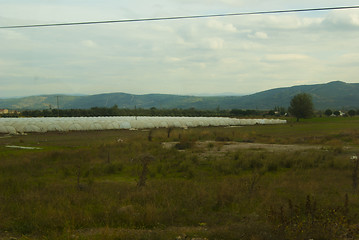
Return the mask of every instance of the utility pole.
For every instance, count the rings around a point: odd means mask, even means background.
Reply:
[[[135,111],[135,120],[137,120],[137,113],[136,104],[134,109]]]
[[[57,100],[57,108],[58,118],[60,116],[59,111],[59,96],[56,96]]]

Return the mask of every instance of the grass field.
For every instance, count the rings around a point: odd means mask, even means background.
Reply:
[[[359,228],[358,165],[353,155],[359,154],[359,117],[331,118],[323,117],[296,122],[290,118],[287,125],[257,126],[226,128],[155,129],[148,131],[133,131],[123,130],[33,134],[13,136],[0,136],[0,239],[145,239],[324,239],[359,239]],[[35,147],[40,149],[24,149],[8,148],[9,145]]]

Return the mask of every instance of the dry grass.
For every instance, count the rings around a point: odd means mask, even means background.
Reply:
[[[51,133],[0,138],[0,235],[5,239],[12,237],[20,239],[175,239],[186,235],[190,238],[227,239],[342,239],[359,237],[355,230],[358,223],[359,202],[356,191],[352,186],[353,162],[349,159],[357,150],[358,118],[349,118],[341,120],[316,119],[297,124],[278,126],[254,126],[239,128],[217,128],[173,129],[169,137],[166,129],[156,129],[151,132],[151,142],[146,131],[118,131]],[[153,156],[153,161],[149,162],[147,171],[143,173],[143,165],[135,159],[143,155]],[[40,146],[42,150],[9,149],[4,145]],[[184,148],[177,148],[168,143],[164,148],[162,142],[180,142]],[[141,174],[145,174],[146,186],[137,187]],[[291,147],[287,145],[263,145],[270,143],[285,143],[299,144]]]

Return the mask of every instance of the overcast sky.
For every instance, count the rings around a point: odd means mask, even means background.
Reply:
[[[227,17],[215,18],[77,26],[16,29],[0,29],[0,98],[16,96],[63,93],[68,94],[91,94],[111,92],[123,92],[135,94],[156,93],[181,94],[213,94],[224,93],[249,94],[269,89],[296,85],[324,83],[337,80],[354,83],[359,83],[359,9],[318,12]],[[129,1],[107,0],[0,0],[0,26],[9,25],[111,20],[241,12],[358,5],[358,0],[195,0],[133,0]]]

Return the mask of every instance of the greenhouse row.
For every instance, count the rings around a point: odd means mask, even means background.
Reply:
[[[105,130],[122,129],[140,129],[163,128],[169,128],[173,127],[180,128],[214,126],[237,126],[261,124],[282,124],[286,123],[286,120],[274,119],[242,119],[218,117],[75,117],[71,118],[0,118],[0,133],[13,134],[36,132],[69,131]]]

